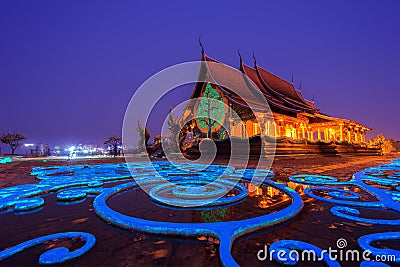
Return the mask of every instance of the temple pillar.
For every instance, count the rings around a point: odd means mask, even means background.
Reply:
[[[305,129],[306,128],[302,127],[302,139],[305,139]]]
[[[288,124],[284,124],[284,131],[283,136],[287,137],[291,136],[291,130]]]
[[[233,118],[232,120],[232,118],[229,118],[229,134],[231,138],[234,134]]]
[[[319,127],[317,131],[318,136],[318,140],[321,140],[321,133]]]
[[[277,137],[277,129],[275,121],[274,121],[271,126],[272,126],[273,133],[272,134],[273,137]]]
[[[349,143],[351,143],[351,129],[348,129],[348,137],[347,138]]]
[[[297,139],[301,139],[301,133],[300,128],[296,128],[297,138]]]
[[[281,135],[281,128],[279,124],[279,122],[277,126],[275,122],[275,128],[276,132],[275,130],[276,137],[280,137]]]
[[[285,136],[285,129],[286,131],[285,127],[285,123],[282,121],[281,123],[280,121],[279,132],[279,136],[281,137]]]
[[[340,124],[340,139],[341,143],[343,140],[343,126],[344,125]]]
[[[241,122],[242,128],[241,126],[242,130],[242,135],[241,133],[242,138],[246,138],[246,126],[244,122],[242,120]]]

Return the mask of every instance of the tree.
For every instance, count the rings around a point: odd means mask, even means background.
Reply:
[[[377,147],[381,149],[381,153],[384,155],[386,155],[396,151],[396,147],[393,145],[396,144],[392,141],[394,140],[387,139],[381,134],[380,134],[375,138],[371,139],[369,142],[369,147]]]
[[[206,130],[208,138],[212,138],[212,132],[214,132],[221,128],[224,121],[225,117],[226,110],[222,95],[215,89],[209,84],[207,84],[202,98],[198,101],[196,118],[198,127],[203,130]]]
[[[7,144],[10,146],[12,153],[13,156],[14,154],[16,149],[21,145],[20,141],[21,141],[28,138],[27,137],[23,135],[16,133],[6,133],[8,134],[4,134],[0,137],[0,141],[5,144]]]
[[[148,146],[148,142],[150,137],[150,133],[147,128],[142,126],[138,120],[138,122],[137,129],[136,129],[139,136],[138,145],[138,150],[141,151],[146,151],[146,149]]]
[[[400,152],[400,141],[394,141],[393,139],[393,144],[396,150],[396,151]]]
[[[104,141],[104,144],[112,146],[113,150],[113,156],[116,157],[118,153],[118,147],[122,145],[122,138],[116,135],[113,135],[109,137]]]
[[[396,149],[394,145],[393,144],[392,140],[386,139],[385,139],[382,144],[381,146],[382,150],[382,153],[385,155],[389,154],[393,152],[396,152]]]
[[[180,139],[180,133],[182,129],[182,126],[180,122],[174,118],[173,114],[172,113],[173,108],[171,107],[168,121],[168,125],[169,129],[171,132],[171,140],[170,144],[171,146],[171,150],[174,152],[178,152],[180,147],[183,140]]]

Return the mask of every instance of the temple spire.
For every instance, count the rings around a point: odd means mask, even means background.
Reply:
[[[292,85],[294,82],[294,76],[292,72],[291,79]]]

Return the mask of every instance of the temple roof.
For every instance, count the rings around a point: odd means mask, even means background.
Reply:
[[[276,92],[284,96],[300,102],[304,102],[303,101],[296,92],[292,83],[290,83],[283,79],[269,72],[261,67],[257,65],[256,64],[256,69],[260,74],[263,80],[264,81]]]
[[[212,82],[216,84],[224,90],[228,98],[238,104],[260,110],[270,110],[264,105],[266,100],[271,107],[286,112],[297,113],[304,112],[312,114],[317,111],[310,101],[306,102],[301,95],[298,94],[294,88],[293,85],[257,66],[254,69],[246,65],[241,62],[240,70],[243,72],[243,75],[239,75],[237,70],[219,62],[208,56],[202,50],[202,60],[204,63],[200,72],[203,76],[206,71],[209,75]],[[192,97],[199,97],[199,87],[196,86],[197,90],[193,92]],[[262,96],[264,99],[260,99]]]
[[[207,69],[210,76],[211,82],[217,84],[225,93],[230,100],[238,104],[249,107],[259,110],[269,110],[269,107],[265,107],[265,99],[261,99],[262,95],[259,93],[257,94],[254,83],[248,79],[245,75],[230,67],[220,63],[213,59],[205,55],[204,54],[203,58]]]
[[[274,95],[288,105],[309,113],[313,113],[317,111],[314,107],[310,106],[297,92],[294,88],[293,84],[290,83],[269,72],[255,64],[255,69],[258,75],[258,76],[262,83],[261,89],[263,88],[271,94]]]
[[[297,113],[302,111],[301,110],[287,105],[282,101],[266,91],[265,89],[263,90],[264,87],[262,83],[257,74],[256,70],[255,70],[248,66],[242,63],[241,67],[242,71],[256,84],[259,89],[263,94],[267,100],[269,104],[278,108],[288,111]]]
[[[270,108],[279,113],[289,112],[294,115],[297,113],[301,113],[310,117],[310,123],[317,123],[327,121],[338,121],[349,124],[357,124],[367,129],[371,129],[366,126],[350,120],[333,117],[319,112],[312,101],[305,99],[300,91],[295,89],[293,84],[275,75],[254,63],[254,68],[244,65],[240,56],[240,70],[243,74],[242,75],[235,69],[225,65],[206,55],[202,49],[202,64],[199,76],[199,80],[205,80],[215,84],[223,91],[230,101],[240,105],[258,110],[270,111]],[[203,82],[198,82],[192,94],[192,98],[199,97]],[[264,105],[266,100],[270,107]]]

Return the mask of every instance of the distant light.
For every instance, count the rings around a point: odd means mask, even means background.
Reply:
[[[25,147],[30,147],[34,146],[34,144],[24,144]]]
[[[68,150],[71,152],[72,152],[77,148],[75,146],[71,146]]]

